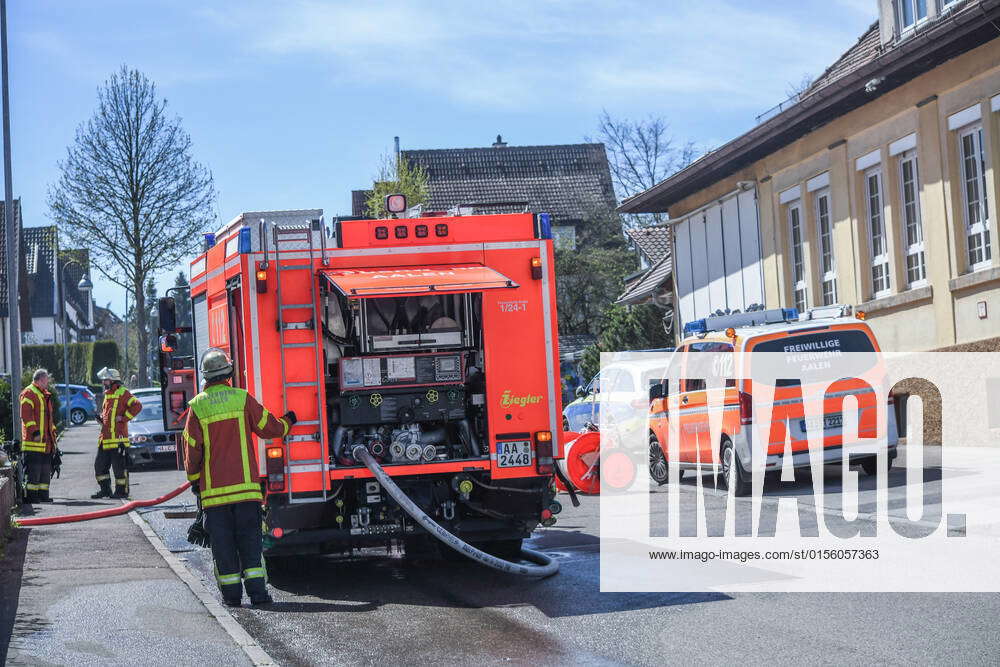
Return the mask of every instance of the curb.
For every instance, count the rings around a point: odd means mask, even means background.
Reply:
[[[276,666],[277,664],[207,589],[202,581],[193,575],[175,555],[167,549],[164,543],[151,527],[134,510],[127,514],[140,529],[146,538],[174,572],[206,608],[211,615],[218,621],[222,628],[247,656],[255,666]]]

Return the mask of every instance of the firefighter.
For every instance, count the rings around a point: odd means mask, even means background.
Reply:
[[[271,603],[262,553],[262,508],[263,498],[256,450],[250,437],[251,432],[262,438],[272,439],[284,437],[297,419],[292,411],[279,418],[275,417],[244,389],[229,386],[234,371],[232,362],[222,349],[210,348],[203,354],[200,367],[205,389],[191,400],[184,432],[185,468],[194,493],[199,496],[214,559],[217,582],[227,606],[240,606],[244,587],[253,606]]]
[[[100,489],[90,498],[128,498],[127,448],[131,445],[128,434],[128,422],[140,413],[142,405],[122,384],[121,375],[117,369],[104,367],[97,374],[104,387],[104,398],[100,417],[101,431],[98,442],[98,449],[95,461],[95,474]],[[115,477],[115,488],[112,494],[110,473],[113,469]]]
[[[33,373],[32,382],[20,393],[20,415],[22,423],[22,440],[21,447],[25,455],[25,462],[27,474],[26,495],[25,499],[28,503],[39,502],[51,502],[49,488],[52,471],[52,460],[55,455],[56,433],[55,429],[52,397],[48,389],[50,377],[46,369],[39,368]]]

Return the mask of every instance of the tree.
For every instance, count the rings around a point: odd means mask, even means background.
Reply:
[[[637,263],[635,255],[629,251],[621,229],[621,219],[614,211],[597,209],[587,215],[587,224],[578,226],[576,248],[556,248],[555,263],[560,334],[599,334],[604,312],[624,290],[623,277],[635,270]]]
[[[65,159],[59,163],[61,174],[58,183],[50,188],[48,201],[51,215],[77,246],[90,248],[93,265],[109,280],[133,292],[139,351],[148,349],[149,331],[145,287],[147,280],[161,271],[170,269],[198,246],[200,232],[212,225],[215,194],[211,172],[191,158],[192,138],[182,129],[179,117],[167,117],[167,101],[158,97],[155,85],[142,73],[122,67],[99,88],[97,109],[89,120],[79,126]],[[148,383],[147,355],[138,354],[138,374],[140,383]]]
[[[669,124],[661,117],[652,116],[640,121],[614,118],[605,110],[600,117],[597,140],[604,144],[607,152],[611,174],[618,199],[622,200],[649,189],[672,174],[690,164],[697,152],[692,141],[678,146],[669,132]],[[631,227],[662,223],[667,220],[666,212],[646,214],[625,214],[623,218],[626,226]]]
[[[155,365],[159,354],[159,341],[156,333],[159,327],[158,291],[153,278],[148,278],[145,291],[147,324],[151,334],[147,343],[147,347],[143,348],[150,365]]]
[[[428,198],[428,179],[426,170],[423,166],[412,164],[401,156],[387,154],[383,156],[371,193],[366,201],[366,214],[373,219],[389,217],[389,213],[385,209],[385,196],[391,194],[404,194],[409,207],[426,202]]]

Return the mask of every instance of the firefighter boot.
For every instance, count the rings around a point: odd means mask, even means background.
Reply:
[[[111,497],[117,499],[127,499],[129,496],[126,485],[116,484],[115,490]]]
[[[112,493],[110,481],[109,479],[103,479],[99,481],[100,486],[100,490],[96,493],[91,496],[92,499],[108,498],[112,498]]]
[[[49,503],[53,502],[50,496],[49,490],[47,485],[39,491],[38,502],[45,503]]]

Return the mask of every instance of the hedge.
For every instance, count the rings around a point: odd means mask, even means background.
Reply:
[[[96,381],[96,372],[104,366],[118,368],[119,357],[118,346],[115,341],[107,340],[94,342],[70,343],[68,350],[69,383],[90,385]],[[46,368],[59,383],[63,382],[63,344],[50,344],[46,345],[22,345],[22,365],[24,369],[32,371],[40,367]]]

